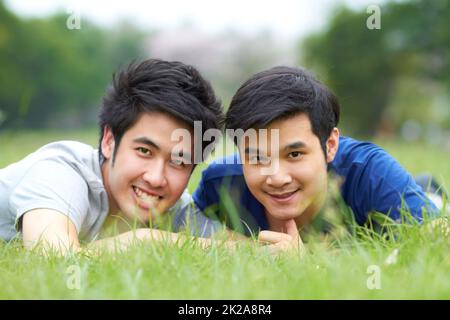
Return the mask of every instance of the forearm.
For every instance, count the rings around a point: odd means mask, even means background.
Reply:
[[[165,243],[182,245],[186,241],[195,239],[202,248],[208,248],[211,244],[211,239],[203,238],[193,238],[185,235],[154,229],[143,228],[129,231],[115,236],[95,241],[87,246],[87,250],[101,250],[105,249],[108,251],[120,251],[125,250],[129,247],[143,242],[165,242]]]

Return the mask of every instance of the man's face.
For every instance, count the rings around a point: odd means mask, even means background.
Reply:
[[[171,141],[171,136],[175,129],[183,128],[192,131],[188,126],[174,118],[159,112],[143,113],[133,127],[128,129],[123,136],[115,155],[114,162],[112,157],[116,146],[110,129],[106,127],[102,143],[102,150],[106,160],[102,167],[104,183],[110,199],[110,212],[119,211],[129,220],[147,223],[153,215],[163,213],[179,199],[187,184],[193,168],[191,157],[193,153],[193,145],[189,139]]]
[[[275,121],[267,127],[267,143],[261,143],[260,139],[265,137],[258,131],[258,148],[251,147],[248,140],[242,141],[239,148],[243,165],[243,171],[246,182],[251,192],[265,208],[269,220],[284,221],[295,219],[298,225],[303,225],[309,222],[322,205],[326,196],[327,188],[327,162],[332,162],[338,145],[339,133],[336,127],[327,142],[327,157],[325,157],[318,137],[313,134],[309,118],[304,113],[291,118]],[[278,137],[274,134],[272,130],[278,130]],[[270,165],[276,170],[267,170]],[[265,169],[267,174],[261,174]],[[275,138],[279,141],[271,141]]]

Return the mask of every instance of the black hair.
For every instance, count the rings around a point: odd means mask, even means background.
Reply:
[[[100,161],[103,161],[101,143],[105,127],[109,127],[113,134],[115,142],[114,158],[124,133],[135,124],[142,113],[151,112],[162,112],[186,123],[189,127],[194,128],[194,121],[201,121],[202,127],[202,134],[209,129],[221,129],[223,121],[223,112],[221,102],[217,99],[209,82],[204,79],[194,67],[176,61],[172,62],[155,59],[149,59],[141,62],[132,62],[113,76],[113,80],[103,99],[103,103],[99,116],[100,137],[99,146]],[[202,152],[208,143],[202,140]]]
[[[241,129],[245,131],[251,128],[256,129],[265,128],[275,120],[286,119],[299,114],[307,115],[311,123],[313,133],[319,138],[323,151],[326,156],[326,142],[334,127],[338,125],[340,113],[340,108],[338,100],[334,93],[303,69],[283,66],[279,66],[257,73],[244,83],[237,91],[232,99],[225,118],[225,128],[234,130]]]

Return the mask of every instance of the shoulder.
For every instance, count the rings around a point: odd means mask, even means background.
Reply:
[[[91,146],[75,141],[58,141],[46,145],[39,149],[10,168],[9,172],[11,193],[16,194],[19,199],[27,199],[42,198],[52,199],[57,198],[63,201],[69,201],[66,199],[71,199],[87,197],[88,189],[102,189],[103,187],[98,160],[94,160],[96,154]]]
[[[330,163],[330,167],[338,172],[348,169],[353,166],[358,166],[363,167],[370,162],[377,161],[383,162],[388,161],[395,161],[384,149],[371,142],[365,141],[360,141],[349,137],[341,136],[339,142],[339,147],[334,160]]]
[[[36,156],[43,158],[62,157],[70,159],[80,159],[92,157],[92,156],[95,151],[93,147],[87,144],[76,141],[68,141],[59,141],[50,143],[42,147],[35,152]]]
[[[414,185],[414,181],[408,172],[402,167],[400,163],[387,152],[375,144],[346,137],[341,137],[338,153],[333,161],[330,165],[330,169],[339,176],[344,178],[342,188],[344,194],[347,198],[352,194],[359,199],[362,192],[367,193],[372,198],[376,198],[384,194],[397,194]]]
[[[48,144],[36,151],[36,157],[35,161],[43,161],[57,163],[64,167],[69,171],[76,172],[82,179],[86,181],[91,188],[103,188],[103,183],[101,173],[98,150],[95,149],[90,145],[75,141],[60,141]]]

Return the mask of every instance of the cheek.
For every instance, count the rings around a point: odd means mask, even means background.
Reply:
[[[129,184],[130,184],[145,173],[141,170],[145,167],[145,163],[136,157],[130,156],[126,157],[116,158],[114,166],[111,171],[112,176],[111,180],[117,188],[127,188]]]
[[[252,192],[257,192],[264,183],[266,179],[267,176],[263,175],[261,175],[259,168],[250,166],[243,165],[243,172],[245,181],[247,185]]]
[[[295,179],[299,182],[306,188],[312,188],[316,190],[322,188],[323,185],[326,185],[327,172],[326,169],[325,162],[316,160],[311,162],[302,164],[303,165],[298,165],[295,171]]]
[[[178,198],[182,193],[187,186],[190,176],[190,170],[185,170],[187,171],[182,170],[172,169],[172,168],[168,170],[166,178],[169,184],[171,194],[171,198],[174,197]]]

